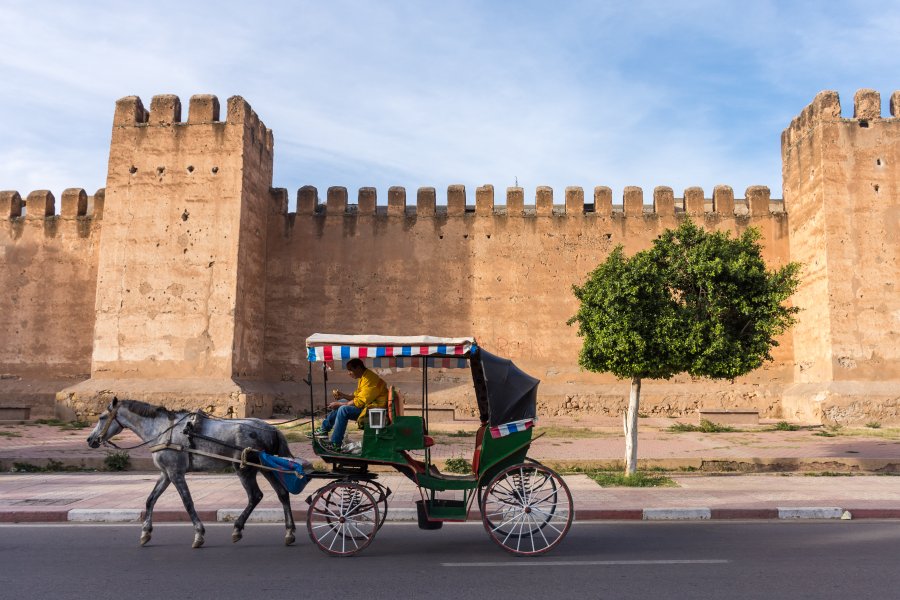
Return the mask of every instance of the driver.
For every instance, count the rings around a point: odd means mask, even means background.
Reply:
[[[335,388],[331,393],[335,401],[327,406],[331,410],[315,433],[316,436],[327,436],[331,431],[331,449],[336,451],[340,450],[348,422],[351,418],[356,419],[361,428],[362,422],[369,408],[387,408],[388,388],[385,382],[374,372],[366,367],[361,359],[355,358],[348,361],[346,367],[351,378],[357,380],[357,388],[352,395],[344,393]]]

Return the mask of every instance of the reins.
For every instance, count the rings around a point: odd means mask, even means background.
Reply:
[[[157,441],[163,435],[170,432],[181,422],[186,418],[198,413],[187,413],[179,419],[175,421],[166,429],[154,437],[142,443],[128,447],[121,447],[117,445],[110,439],[102,441],[103,444],[121,450],[130,450],[142,447]],[[99,436],[102,440],[108,431],[113,419],[110,418]],[[118,423],[117,413],[119,405],[113,408],[113,415]],[[119,422],[120,427],[126,429],[123,424]]]
[[[190,453],[239,464],[241,469],[247,466],[287,474],[296,474],[295,471],[271,467],[249,461],[248,456],[250,452],[261,452],[249,447],[241,448],[217,439],[192,431],[192,423],[188,423],[183,433],[190,439],[196,438],[213,443],[242,453],[240,459],[204,451],[178,444],[173,444],[171,440],[171,433],[175,427],[189,417],[202,416],[209,419],[225,420],[197,411],[194,412],[186,413],[174,421],[170,412],[171,425],[151,439],[130,447],[121,447],[108,439],[101,443],[120,450],[130,450],[142,447],[157,441],[164,435],[168,434],[167,441],[152,446],[148,449],[152,453],[168,450]],[[108,432],[113,421],[117,422],[122,429],[127,429],[118,419],[117,415],[120,404],[116,404],[109,413],[107,421],[99,435],[100,439],[104,438]],[[294,419],[271,425],[275,426],[299,420],[302,416]],[[250,427],[259,428],[248,424]]]

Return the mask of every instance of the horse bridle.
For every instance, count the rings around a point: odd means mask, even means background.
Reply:
[[[118,420],[117,413],[120,405],[118,403],[108,410],[107,420],[102,430],[99,435],[100,444],[109,444],[110,442],[105,438],[114,420],[123,430],[126,427]]]

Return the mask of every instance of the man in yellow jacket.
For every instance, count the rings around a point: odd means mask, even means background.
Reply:
[[[323,421],[316,435],[326,435],[331,431],[331,442],[334,449],[340,449],[348,422],[351,418],[361,422],[369,408],[387,408],[388,388],[385,382],[375,373],[366,367],[361,359],[355,358],[347,361],[347,369],[350,377],[357,380],[357,388],[352,395],[341,392],[335,388],[332,393],[335,401],[327,406],[331,411]]]

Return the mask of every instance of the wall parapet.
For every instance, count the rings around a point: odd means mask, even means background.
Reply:
[[[36,190],[28,193],[24,200],[17,190],[0,191],[0,217],[7,219],[48,219],[60,217],[67,218],[77,218],[98,219],[102,218],[105,189],[101,188],[92,196],[88,195],[83,188],[68,188],[61,194],[61,212],[57,215],[56,208],[56,198],[50,190]]]
[[[325,204],[320,202],[318,190],[315,186],[303,186],[297,192],[297,214],[320,217],[376,216],[385,217],[477,217],[495,216],[518,217],[540,217],[561,216],[594,218],[619,216],[635,217],[688,215],[692,216],[755,217],[785,213],[783,201],[772,198],[768,186],[753,185],[746,189],[744,198],[735,199],[733,188],[726,185],[715,185],[711,197],[707,197],[702,187],[694,186],[685,189],[681,197],[676,197],[671,187],[659,186],[653,189],[651,204],[645,204],[643,188],[633,186],[624,187],[621,204],[614,204],[612,190],[605,186],[594,187],[592,202],[586,202],[583,188],[576,186],[565,187],[564,204],[554,204],[554,189],[548,186],[537,186],[533,204],[525,204],[525,190],[519,186],[506,188],[505,204],[495,204],[494,186],[487,184],[476,188],[474,205],[467,204],[467,191],[463,184],[448,185],[445,205],[437,205],[435,187],[421,187],[417,189],[415,205],[408,203],[406,189],[401,186],[391,186],[388,191],[387,205],[377,205],[377,190],[371,187],[359,188],[357,204],[350,203],[347,187],[335,186],[327,188]]]
[[[253,141],[272,154],[274,146],[274,136],[272,130],[266,127],[247,101],[242,96],[233,96],[228,99],[225,120],[221,120],[219,99],[213,94],[197,94],[190,97],[187,122],[182,119],[182,103],[177,95],[163,94],[152,96],[149,110],[145,109],[141,98],[137,96],[127,96],[117,100],[113,124],[114,128],[129,127],[164,127],[217,124],[246,125],[251,132]]]
[[[830,90],[819,92],[810,104],[806,106],[782,133],[782,153],[808,134],[810,130],[822,123],[833,122],[853,123],[861,127],[868,127],[870,120],[900,119],[900,91],[894,91],[891,95],[888,107],[889,115],[882,115],[881,96],[878,91],[871,89],[860,89],[854,94],[853,118],[842,118],[840,97],[837,91]]]

